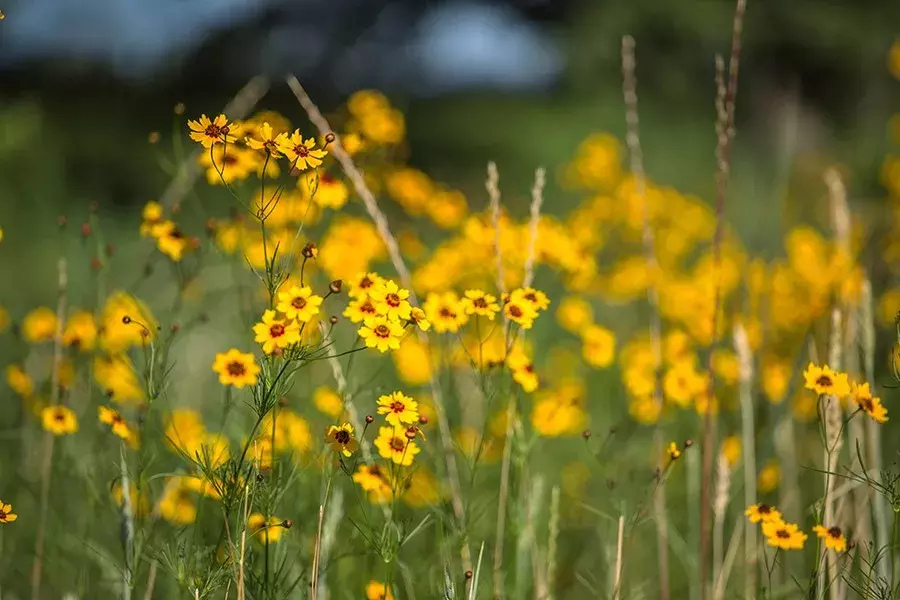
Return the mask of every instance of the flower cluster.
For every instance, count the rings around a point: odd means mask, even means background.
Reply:
[[[879,397],[873,396],[868,383],[850,382],[847,373],[833,371],[828,365],[818,366],[810,362],[803,374],[805,389],[813,391],[820,396],[831,396],[841,400],[850,399],[856,406],[858,411],[862,411],[878,423],[885,423],[888,419],[887,410],[883,405]]]

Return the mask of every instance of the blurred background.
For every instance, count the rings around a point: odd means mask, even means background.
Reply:
[[[162,192],[170,176],[159,165],[175,131],[184,134],[186,118],[218,111],[253,75],[268,74],[274,84],[258,108],[278,110],[302,126],[300,110],[283,81],[285,73],[295,73],[326,112],[339,106],[353,90],[372,87],[383,91],[406,113],[410,164],[465,192],[473,209],[484,206],[484,167],[489,159],[499,163],[507,206],[527,197],[534,167],[545,165],[552,174],[546,211],[568,210],[576,200],[556,184],[560,167],[572,157],[579,142],[593,131],[624,132],[619,50],[622,34],[632,34],[637,42],[641,130],[647,172],[657,182],[711,200],[714,183],[714,55],[728,54],[733,0],[628,1],[577,0],[160,0],[150,3],[139,0],[14,0],[4,3],[0,32],[0,221],[8,242],[40,261],[42,245],[34,242],[58,214],[84,212],[90,202],[98,202],[107,216],[129,215]],[[780,236],[794,221],[819,211],[825,197],[820,175],[827,165],[843,165],[856,212],[882,215],[879,174],[888,143],[885,126],[900,92],[887,67],[887,53],[895,37],[900,5],[886,1],[751,0],[748,7],[737,107],[737,138],[728,216],[750,251],[769,256],[780,251]],[[181,101],[187,107],[184,116],[173,118],[172,107]],[[161,131],[163,142],[155,146],[147,142],[150,132]],[[0,279],[8,284],[17,270],[10,269]]]

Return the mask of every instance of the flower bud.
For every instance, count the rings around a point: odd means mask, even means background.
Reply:
[[[338,279],[333,281],[329,284],[329,289],[332,293],[337,294],[341,293],[342,287],[342,280]]]

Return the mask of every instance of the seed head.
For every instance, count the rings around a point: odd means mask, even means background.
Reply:
[[[691,447],[694,443],[693,440],[689,439],[688,439],[684,441],[684,447],[687,448]]]
[[[152,145],[158,143],[160,140],[160,133],[157,131],[153,131],[149,133],[148,138],[148,143]]]
[[[405,435],[407,439],[411,440],[415,439],[418,433],[418,429],[414,426],[411,426],[406,429]]]
[[[286,529],[290,529],[293,525],[293,521],[289,519],[284,519],[286,520],[282,521],[281,526],[285,528]]]
[[[332,293],[337,294],[341,293],[342,287],[342,280],[338,279],[333,281],[329,284],[329,289]]]
[[[419,419],[419,423],[422,425],[427,425],[429,421],[427,416],[423,414],[424,415],[420,415]]]
[[[334,142],[336,138],[335,134],[332,132],[330,132],[325,135],[325,140],[326,144],[330,144]]]
[[[366,415],[365,419],[365,423],[370,424],[374,422],[374,417],[371,415]]]
[[[180,330],[180,325],[177,323],[173,323],[170,329],[172,333],[178,333]]]
[[[112,243],[108,243],[105,247],[105,252],[108,257],[112,257],[115,252],[115,247]]]
[[[335,325],[337,324],[339,320],[338,317],[333,315],[329,318],[329,322],[331,325]]]
[[[184,114],[186,108],[184,103],[183,102],[179,102],[173,107],[174,112],[176,115],[180,115]]]
[[[317,249],[315,244],[309,241],[304,247],[301,252],[303,257],[308,259],[310,258],[314,258],[317,253]]]

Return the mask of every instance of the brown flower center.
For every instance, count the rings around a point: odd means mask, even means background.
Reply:
[[[391,411],[398,414],[404,412],[405,406],[403,402],[397,401],[393,401],[390,406]]]
[[[296,309],[300,310],[304,308],[307,304],[307,300],[305,298],[297,296],[291,301],[291,305]]]
[[[350,442],[351,438],[350,433],[346,430],[342,429],[335,432],[334,437],[335,441],[342,445],[346,445]]]
[[[823,374],[816,380],[816,384],[823,387],[830,387],[833,383],[831,377]]]
[[[442,307],[439,311],[439,315],[444,318],[452,319],[456,317],[456,314],[447,307]]]
[[[228,133],[224,129],[213,123],[209,124],[204,132],[206,136],[211,138],[218,139],[224,134],[222,133]]]
[[[473,305],[476,307],[484,309],[488,307],[488,305],[484,297],[478,297],[473,300]]]
[[[401,301],[400,297],[395,293],[390,293],[386,295],[385,300],[388,305],[392,307],[396,307],[400,305]]]
[[[522,316],[523,312],[520,307],[519,307],[515,305],[510,305],[508,310],[510,315],[515,318],[518,318]]]
[[[54,415],[54,419],[58,422],[62,422],[65,421],[65,414],[61,411],[56,411]]]
[[[771,513],[772,509],[772,507],[766,504],[762,504],[758,506],[757,511],[760,514],[767,514]]]
[[[368,276],[364,276],[360,282],[359,287],[363,289],[365,289],[371,287],[374,283]]]
[[[776,537],[783,539],[788,539],[791,537],[789,532],[785,529],[778,529],[776,533]]]
[[[277,146],[274,140],[267,140],[263,142],[264,150],[269,154],[274,154],[277,150]]]
[[[390,443],[392,450],[399,452],[405,450],[406,446],[406,442],[403,438],[393,437]]]
[[[246,373],[246,369],[243,363],[239,361],[233,361],[228,364],[226,368],[228,373],[232,376],[241,376]]]
[[[296,155],[297,154],[299,158],[305,158],[309,156],[309,149],[305,146],[301,144],[293,146],[295,147],[293,149]]]
[[[270,336],[274,338],[280,337],[285,334],[285,326],[279,323],[277,323],[270,326]]]
[[[375,314],[376,312],[374,305],[368,300],[360,307],[360,311],[364,313]]]
[[[390,337],[390,330],[388,326],[384,324],[381,324],[375,327],[374,331],[377,336],[382,338],[386,338]]]
[[[535,293],[529,293],[524,296],[527,299],[532,302],[536,302],[537,298]]]
[[[1,510],[0,511],[0,521],[5,521],[7,516],[7,514],[5,511]]]
[[[840,528],[838,527],[832,527],[828,529],[828,535],[833,538],[837,539],[841,537],[842,536],[842,532]]]

